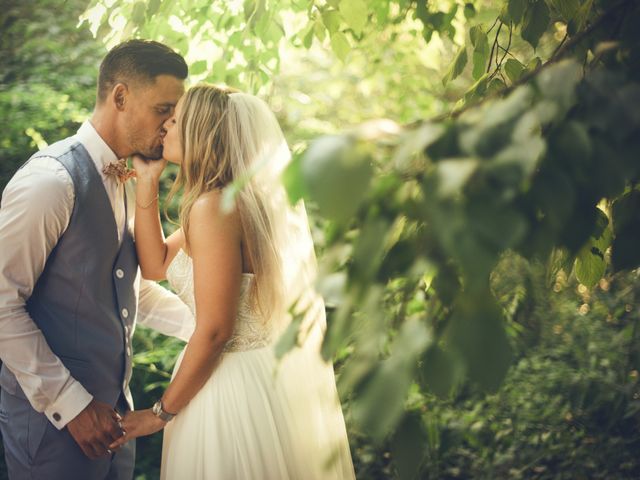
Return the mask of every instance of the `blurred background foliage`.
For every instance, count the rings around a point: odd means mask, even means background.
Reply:
[[[0,105],[4,126],[0,131],[0,187],[36,148],[71,134],[92,109],[98,62],[109,47],[131,36],[161,40],[182,52],[190,65],[190,80],[226,83],[263,96],[277,114],[295,157],[284,178],[292,201],[306,200],[322,272],[317,284],[327,301],[330,322],[322,354],[334,360],[358,478],[640,478],[638,422],[640,417],[638,313],[640,125],[640,8],[635,1],[586,0],[426,1],[392,0],[254,0],[219,2],[192,0],[98,1],[5,1],[0,15],[3,70],[0,74]],[[181,343],[141,328],[136,333],[134,396],[139,407],[148,407],[164,388]],[[161,435],[139,440],[136,478],[158,478]],[[176,172],[170,168],[162,179],[164,194]]]

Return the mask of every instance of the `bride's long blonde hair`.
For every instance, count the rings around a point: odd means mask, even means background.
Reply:
[[[190,227],[189,216],[193,204],[203,193],[216,189],[233,189],[233,199],[241,220],[243,236],[255,275],[255,293],[261,313],[267,318],[286,307],[282,251],[279,246],[286,244],[287,217],[282,211],[287,209],[287,199],[278,177],[290,158],[289,150],[275,116],[262,100],[234,89],[210,85],[198,85],[188,90],[183,99],[182,111],[177,123],[178,132],[182,147],[183,160],[176,180],[169,194],[169,202],[180,189],[185,188],[179,212],[179,219],[187,239]]]

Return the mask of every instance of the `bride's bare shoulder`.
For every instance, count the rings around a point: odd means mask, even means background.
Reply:
[[[192,226],[201,225],[208,225],[223,226],[227,228],[232,228],[239,231],[240,227],[240,219],[238,213],[237,208],[225,209],[223,203],[223,194],[221,190],[216,189],[202,194],[194,201],[189,215],[189,219]]]

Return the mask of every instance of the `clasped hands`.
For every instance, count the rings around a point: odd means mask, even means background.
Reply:
[[[151,409],[138,410],[127,412],[120,423],[123,431],[123,435],[109,445],[109,449],[114,450],[119,448],[127,442],[141,436],[151,435],[163,429],[167,422],[163,420],[154,414]]]
[[[149,409],[129,412],[123,417],[116,412],[111,406],[94,398],[86,408],[67,424],[68,431],[88,458],[95,459],[111,454],[127,442],[140,436],[149,435],[162,429],[167,423],[158,417]]]

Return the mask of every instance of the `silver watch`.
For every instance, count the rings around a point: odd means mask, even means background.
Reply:
[[[159,400],[153,405],[152,409],[152,413],[163,421],[168,422],[174,418],[176,414],[172,414],[167,412],[163,409],[162,402],[163,401]]]

